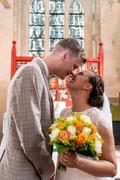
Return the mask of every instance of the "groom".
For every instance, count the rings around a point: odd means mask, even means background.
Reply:
[[[82,55],[81,48],[79,44],[75,39],[71,38],[67,38],[58,42],[57,44],[50,54],[46,56],[42,59],[38,57],[34,58],[33,61],[19,68],[10,83],[8,90],[6,121],[4,130],[4,134],[0,148],[0,180],[48,180],[52,179],[55,170],[53,162],[51,156],[51,147],[49,144],[49,139],[47,131],[49,126],[50,126],[54,117],[53,102],[49,90],[48,80],[48,76],[55,75],[62,79],[63,79],[69,74],[76,68],[80,66],[83,60]]]

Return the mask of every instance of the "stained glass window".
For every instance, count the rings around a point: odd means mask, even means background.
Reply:
[[[49,3],[49,26],[50,24],[49,33],[50,40],[49,43],[49,50],[51,50],[59,40],[64,38],[64,0],[60,0],[54,1],[56,0],[50,0]]]
[[[42,56],[45,54],[45,44],[47,43],[48,46],[46,48],[48,48],[50,52],[51,50],[59,40],[64,38],[67,34],[67,38],[69,36],[74,37],[78,40],[84,50],[84,10],[79,0],[72,0],[70,7],[67,11],[64,9],[67,7],[64,0],[48,0],[48,4],[49,8],[48,12],[47,12],[49,20],[47,32],[46,34],[45,21],[45,9],[44,5],[43,0],[32,0],[32,2],[30,6],[29,31],[29,55],[34,56]],[[68,16],[66,16],[65,12],[68,12],[69,16],[69,20],[68,18],[69,24],[69,30],[65,31],[68,32],[64,37],[65,28],[66,30],[65,19],[63,18],[68,17]],[[47,37],[49,34],[48,42],[45,42],[45,38],[47,34]]]
[[[70,7],[69,14],[69,34],[71,37],[75,37],[79,42],[82,48],[84,49],[84,10],[82,6],[81,5],[80,1],[76,0],[73,0]]]
[[[45,51],[45,45],[44,47],[45,39],[45,11],[44,7],[43,2],[42,0],[33,0],[31,6],[30,5],[29,27],[29,54],[32,56],[43,56]]]

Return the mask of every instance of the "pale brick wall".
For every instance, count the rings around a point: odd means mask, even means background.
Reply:
[[[13,15],[12,0],[10,0],[10,8],[8,9],[4,8],[2,4],[0,2],[0,138],[1,140],[2,126],[2,120],[3,114],[6,110],[6,99],[7,89],[10,77],[10,72],[11,54],[11,42],[13,38]]]
[[[104,43],[105,59],[105,74],[104,78],[106,87],[106,91],[110,98],[111,97],[118,97],[118,93],[120,92],[120,1],[112,0],[103,1],[103,0],[101,2],[101,39]]]

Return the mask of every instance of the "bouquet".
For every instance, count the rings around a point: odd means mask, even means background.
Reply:
[[[62,153],[70,151],[87,156],[91,157],[95,157],[98,160],[102,153],[102,148],[103,140],[99,133],[98,132],[96,127],[92,122],[90,117],[83,113],[73,113],[75,114],[71,114],[65,117],[56,118],[55,121],[49,128],[50,144],[55,146],[58,152],[62,152]],[[66,170],[66,167],[63,165],[59,163],[59,169],[64,170]]]

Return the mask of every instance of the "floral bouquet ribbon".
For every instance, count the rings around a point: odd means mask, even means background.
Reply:
[[[56,118],[54,122],[49,128],[50,144],[55,146],[58,152],[60,153],[69,152],[69,151],[74,152],[78,154],[81,154],[87,156],[97,158],[98,160],[102,153],[102,148],[103,140],[99,133],[98,132],[96,127],[92,122],[90,117],[83,113],[75,113],[73,114],[71,116],[71,114],[65,117]],[[59,163],[59,169],[64,170],[66,170],[66,167],[63,165]]]

